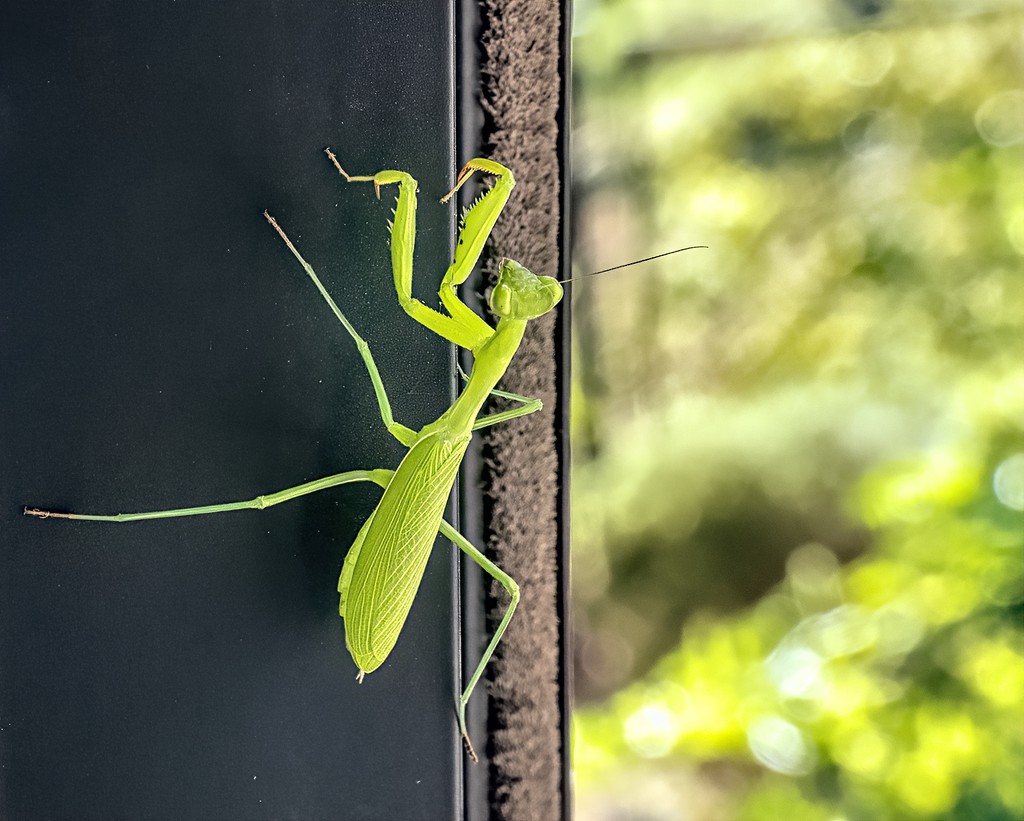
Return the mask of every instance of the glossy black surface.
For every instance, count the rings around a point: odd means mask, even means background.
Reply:
[[[367,375],[351,341],[260,214],[265,207],[277,217],[371,345],[399,420],[418,427],[446,407],[451,379],[451,349],[402,313],[394,296],[385,234],[393,195],[376,202],[371,186],[345,186],[320,152],[330,144],[352,173],[400,166],[421,181],[416,295],[430,300],[450,253],[452,213],[437,203],[453,173],[452,31],[450,6],[434,2],[77,2],[5,2],[0,41],[0,818],[10,821],[49,819],[442,819],[460,815],[462,756],[452,715],[457,663],[451,546],[439,542],[405,631],[387,664],[357,686],[337,612],[336,580],[345,551],[378,495],[371,486],[342,487],[263,511],[129,524],[72,523],[24,518],[21,505],[99,512],[143,510],[248,498],[346,469],[396,466],[403,450],[383,430]]]

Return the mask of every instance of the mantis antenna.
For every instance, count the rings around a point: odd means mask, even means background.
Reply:
[[[574,280],[606,273],[668,256],[688,250],[707,248],[710,246],[702,245],[697,245],[693,246],[689,246],[658,254],[630,262],[573,277],[558,282],[565,283]]]

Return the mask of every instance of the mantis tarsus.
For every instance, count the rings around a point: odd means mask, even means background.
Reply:
[[[409,450],[396,469],[352,470],[244,501],[160,511],[107,515],[61,513],[26,508],[28,516],[122,522],[264,508],[327,488],[354,482],[373,482],[384,489],[383,496],[358,533],[345,558],[338,586],[347,647],[358,668],[358,681],[386,661],[407,618],[437,532],[453,542],[507,589],[511,602],[457,703],[458,724],[469,755],[476,760],[465,722],[466,705],[519,602],[518,585],[442,518],[472,431],[539,411],[541,401],[495,389],[520,344],[528,321],[550,312],[564,295],[561,285],[553,278],[535,275],[514,260],[504,259],[488,304],[498,320],[493,328],[458,298],[457,290],[475,267],[485,242],[515,184],[511,170],[496,162],[478,157],[461,169],[454,188],[441,201],[448,201],[476,171],[493,175],[496,183],[465,212],[453,261],[441,281],[439,296],[447,314],[432,309],[411,295],[417,183],[409,173],[388,169],[366,177],[346,173],[330,149],[325,152],[347,182],[372,182],[379,199],[381,186],[396,184],[399,190],[391,233],[391,253],[394,281],[400,305],[414,319],[443,338],[472,352],[474,363],[462,393],[440,417],[417,431],[395,421],[384,386],[369,348],[328,293],[319,278],[269,212],[263,214],[292,252],[353,340],[367,368],[386,429]],[[519,406],[481,417],[481,409],[491,394],[513,401]]]

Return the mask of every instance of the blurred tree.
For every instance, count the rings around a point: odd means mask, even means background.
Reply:
[[[733,2],[689,9],[652,0],[593,1],[577,5],[575,156],[580,273],[697,241],[712,247],[576,286],[574,577],[580,702],[576,750],[581,818],[1010,819],[1024,817],[1022,727],[1024,723],[1024,366],[1024,11],[1019,4],[934,2]]]

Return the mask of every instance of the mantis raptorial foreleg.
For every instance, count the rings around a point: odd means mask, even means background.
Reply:
[[[493,329],[457,297],[454,287],[464,281],[479,257],[482,244],[464,228],[458,242],[455,260],[443,279],[439,292],[440,299],[451,316],[446,316],[425,305],[412,295],[412,286],[417,182],[408,173],[396,171],[384,171],[368,176],[350,175],[344,170],[331,151],[327,148],[326,153],[341,175],[349,182],[373,182],[379,198],[380,186],[397,183],[399,190],[392,226],[391,255],[394,281],[400,304],[413,319],[436,333],[461,347],[473,350],[492,335]],[[446,200],[462,185],[469,175],[464,168],[456,187],[442,201]],[[475,248],[471,261],[462,249]],[[508,197],[506,192],[497,207],[499,211]],[[498,189],[496,185],[485,197],[493,195]],[[455,282],[457,272],[462,277]]]

